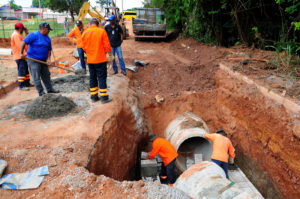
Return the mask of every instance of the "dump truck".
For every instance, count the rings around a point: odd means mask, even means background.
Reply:
[[[135,40],[137,40],[140,38],[166,38],[167,34],[166,33],[166,20],[163,9],[158,8],[137,8],[136,11],[137,14],[136,19],[133,19],[133,31]]]

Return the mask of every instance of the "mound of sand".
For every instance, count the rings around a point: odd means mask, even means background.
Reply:
[[[48,118],[66,115],[67,114],[73,110],[76,106],[76,104],[70,99],[66,97],[59,95],[50,94],[46,94],[46,95],[39,97],[33,101],[33,102],[28,105],[25,111],[25,115],[32,119],[43,118],[43,119]]]

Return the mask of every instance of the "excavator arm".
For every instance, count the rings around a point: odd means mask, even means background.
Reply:
[[[89,2],[85,2],[82,6],[81,8],[77,19],[83,21],[83,20],[86,16],[88,14],[92,17],[98,18],[100,22],[105,19],[96,9],[92,9],[90,8],[90,4]]]

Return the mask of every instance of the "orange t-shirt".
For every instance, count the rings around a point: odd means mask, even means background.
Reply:
[[[227,162],[230,154],[231,159],[232,158],[236,157],[234,152],[235,150],[230,140],[226,137],[222,135],[214,133],[212,134],[207,134],[207,133],[203,136],[206,138],[212,141],[213,143],[213,150],[212,154],[211,159],[219,160],[220,161]],[[228,152],[229,154],[228,156]]]
[[[81,33],[80,29],[76,26],[68,35],[69,40],[73,43],[75,43],[75,40],[72,38],[74,37],[76,38],[77,48],[82,48],[83,44],[82,43],[82,35],[84,32],[85,30],[86,32],[86,29],[83,25],[83,33],[82,33]]]
[[[87,57],[87,62],[91,64],[94,64],[107,62],[106,52],[110,52],[111,51],[111,47],[109,41],[106,31],[103,29],[101,29],[95,25],[93,25],[85,31],[82,36],[82,39],[83,49],[86,53]]]
[[[14,60],[22,59],[21,58],[20,51],[20,45],[24,38],[22,34],[21,34],[17,31],[15,30],[12,35],[11,38],[11,46]],[[26,55],[26,52],[28,48],[28,45],[26,45],[24,49],[24,55]]]
[[[152,159],[158,154],[159,154],[163,161],[165,166],[166,166],[178,156],[178,154],[175,149],[170,142],[163,138],[156,138],[153,142],[153,148],[151,152],[148,157],[151,159]]]

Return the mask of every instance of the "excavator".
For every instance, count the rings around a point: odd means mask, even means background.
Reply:
[[[105,19],[96,9],[92,8],[91,7],[89,2],[87,1],[86,3],[85,1],[81,8],[78,16],[77,20],[83,21],[87,14],[88,14],[92,17],[100,19],[99,20],[101,25],[101,22],[105,20]]]
[[[88,14],[92,17],[98,18],[100,22],[100,27],[103,28],[104,28],[101,23],[102,21],[103,23],[105,19],[96,9],[92,8],[91,7],[89,2],[87,1],[86,3],[85,1],[80,10],[77,20],[79,20],[83,21],[87,14]],[[108,16],[112,14],[114,14],[118,20],[121,17],[119,17],[120,15],[119,8],[115,6],[114,1],[112,1],[113,3],[113,7],[105,7],[105,15]],[[119,23],[122,28],[124,35],[124,39],[126,39],[126,36],[129,36],[124,23],[122,19]]]

